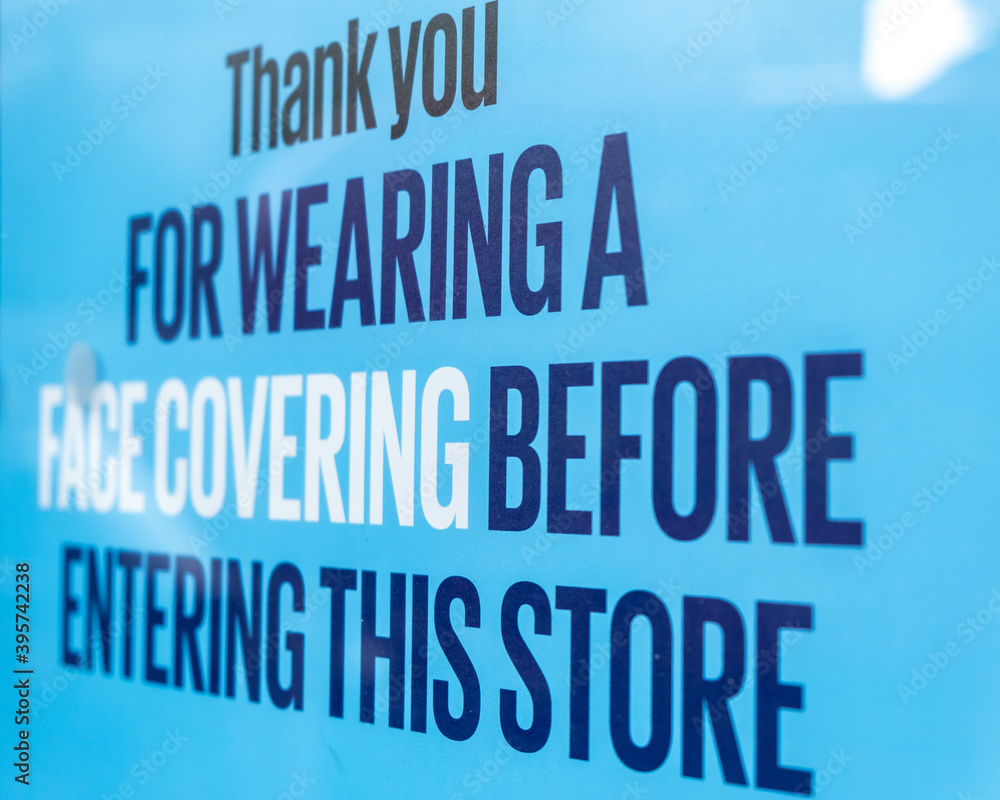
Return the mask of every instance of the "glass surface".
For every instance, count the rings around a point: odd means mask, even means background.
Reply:
[[[997,517],[998,97],[995,2],[562,2],[436,3],[97,3],[10,0],[1,9],[0,661],[9,671],[0,699],[4,783],[23,797],[632,797],[821,794],[826,798],[988,797],[1000,790],[997,768],[1000,642]],[[260,48],[260,148],[254,149],[255,48]],[[17,722],[18,681],[28,680],[30,722]],[[495,80],[488,21],[496,14]]]

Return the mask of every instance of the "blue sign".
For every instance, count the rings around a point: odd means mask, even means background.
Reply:
[[[10,687],[0,695],[10,796],[115,800],[188,797],[684,797],[775,796],[989,798],[998,792],[1000,545],[995,514],[998,272],[997,4],[959,0],[873,0],[816,8],[742,0],[625,6],[595,1],[274,5],[230,0],[150,6],[18,0],[2,8],[2,312],[0,316],[0,650]]]

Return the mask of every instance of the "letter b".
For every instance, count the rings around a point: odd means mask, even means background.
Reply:
[[[920,321],[919,325],[929,338],[935,336],[939,329],[939,323],[933,319],[926,321]]]
[[[950,659],[944,652],[929,652],[928,655],[929,659],[940,669],[942,669],[948,665]]]
[[[213,171],[209,173],[210,179],[220,188],[225,188],[231,180],[230,175],[224,171]]]
[[[747,152],[753,160],[758,166],[762,166],[768,161],[768,154],[761,148],[748,148]]]
[[[699,57],[703,51],[703,49],[691,36],[687,37],[688,46],[685,52],[692,59]]]
[[[876,198],[887,208],[892,206],[896,198],[895,194],[887,190],[876,191]]]
[[[902,538],[905,532],[902,524],[896,522],[892,523],[885,523],[884,527],[889,534],[897,541]]]

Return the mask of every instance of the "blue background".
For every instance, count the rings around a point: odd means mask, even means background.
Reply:
[[[489,153],[504,152],[506,185],[516,157],[529,145],[550,144],[559,152],[568,179],[563,200],[545,207],[534,221],[563,220],[563,311],[524,318],[514,312],[505,288],[505,316],[486,320],[474,290],[468,319],[414,328],[413,343],[387,369],[396,388],[401,369],[417,369],[419,385],[435,367],[455,365],[468,376],[473,424],[486,425],[491,365],[524,363],[539,373],[592,315],[579,309],[603,134],[627,130],[646,268],[649,305],[617,308],[568,359],[594,361],[649,359],[652,378],[674,356],[691,355],[713,363],[736,343],[781,358],[792,370],[796,394],[792,452],[802,447],[802,362],[804,352],[864,350],[866,376],[836,383],[830,393],[834,421],[855,437],[855,461],[831,467],[831,515],[865,520],[866,550],[773,545],[759,514],[748,544],[727,543],[720,468],[719,506],[711,530],[692,544],[670,541],[656,526],[649,492],[651,387],[625,391],[626,432],[641,433],[644,457],[626,468],[621,538],[542,535],[541,522],[524,534],[486,531],[486,448],[472,454],[469,530],[267,522],[261,498],[255,519],[236,523],[200,554],[264,561],[265,571],[287,559],[303,569],[308,593],[316,588],[320,564],[379,571],[379,614],[385,624],[388,571],[429,573],[433,590],[446,575],[474,580],[483,602],[483,628],[462,634],[485,690],[480,728],[469,742],[449,742],[430,724],[426,735],[390,729],[383,703],[372,726],[357,722],[358,592],[348,594],[346,718],[326,716],[327,604],[294,625],[306,633],[306,710],[261,705],[61,669],[57,659],[58,555],[63,542],[190,554],[189,540],[205,523],[191,509],[167,519],[153,508],[150,474],[139,471],[136,484],[148,493],[144,516],[42,511],[35,507],[39,386],[62,381],[65,353],[24,382],[17,368],[77,315],[77,305],[110,284],[127,260],[127,218],[185,204],[230,162],[231,74],[225,55],[261,43],[267,58],[347,39],[347,20],[389,16],[402,30],[443,10],[459,18],[462,4],[297,3],[293,8],[247,0],[222,16],[210,3],[66,5],[15,53],[8,36],[36,3],[4,3],[2,48],[2,317],[0,317],[0,557],[4,608],[13,605],[13,562],[30,561],[36,687],[53,688],[34,721],[31,797],[109,797],[129,782],[139,797],[278,797],[299,773],[315,780],[306,797],[351,791],[374,797],[661,796],[727,797],[758,791],[724,785],[711,744],[703,783],[680,778],[680,594],[720,596],[740,607],[751,635],[754,603],[760,599],[814,604],[814,628],[782,656],[782,678],[805,685],[805,711],[782,713],[782,762],[816,770],[818,782],[834,752],[850,760],[821,792],[828,797],[989,797],[997,793],[1000,622],[990,624],[968,644],[955,628],[999,589],[996,487],[997,281],[989,283],[909,363],[894,371],[887,357],[980,268],[998,254],[998,50],[989,46],[905,102],[887,103],[870,96],[859,77],[863,5],[753,2],[684,70],[672,58],[726,3],[501,3],[497,105],[431,120],[420,106],[418,85],[408,129],[401,139],[389,141],[394,120],[387,34],[380,28],[370,75],[378,128],[261,153],[217,197],[226,227],[219,278],[223,330],[236,332],[239,316],[235,198],[329,181],[331,200],[311,213],[313,236],[337,238],[348,177],[364,176],[377,279],[381,175],[407,162],[429,182],[430,164],[471,157],[482,181]],[[567,758],[569,615],[554,611],[552,637],[530,640],[553,691],[553,728],[547,747],[533,755],[511,753],[500,736],[496,688],[521,685],[499,642],[499,607],[505,588],[516,582],[607,587],[610,604],[630,588],[662,593],[674,620],[674,739],[669,758],[656,773],[634,774],[614,754],[607,729],[607,666],[594,676],[590,762]],[[350,303],[343,329],[292,333],[287,306],[282,335],[254,335],[234,348],[222,340],[180,338],[167,346],[153,337],[147,293],[139,345],[126,346],[123,292],[80,333],[99,358],[100,378],[149,381],[151,394],[166,379],[364,370],[408,323],[361,328]],[[774,132],[777,121],[824,85],[833,95],[734,195],[721,198],[717,184]],[[598,389],[571,392],[570,431],[588,434],[588,458],[569,468],[569,501],[597,511],[579,489],[597,474]],[[908,187],[888,211],[853,244],[843,228],[875,194],[901,179]],[[951,640],[962,650],[943,672],[905,705],[896,688]],[[105,116],[116,129],[61,182],[51,168]],[[869,570],[855,564],[888,524],[910,511],[918,520]],[[110,111],[116,97],[139,83],[152,65],[169,74],[124,121]],[[926,514],[912,498],[960,459],[970,469]],[[142,785],[130,771],[157,750],[167,730],[188,739],[163,767]],[[902,172],[949,126],[960,137],[916,183]],[[747,774],[752,776],[754,723],[752,689],[733,704]],[[785,289],[799,298],[755,342],[742,332]],[[786,483],[794,530],[801,540],[801,473],[791,469]],[[329,298],[334,253],[325,251],[310,297]],[[2,613],[0,645],[13,647],[8,611]],[[606,640],[608,617],[596,617],[594,643]],[[431,667],[431,679],[451,674],[442,658]],[[377,687],[385,691],[387,672],[379,666]]]

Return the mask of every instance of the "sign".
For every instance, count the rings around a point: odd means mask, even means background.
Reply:
[[[989,14],[952,2],[819,8],[732,2],[626,6],[589,2],[265,4],[225,0],[148,8],[41,0],[6,4],[3,11],[0,587],[5,691],[3,777],[15,797],[525,797],[802,796],[975,798],[996,794],[1000,582],[995,514],[998,271],[995,51]]]

